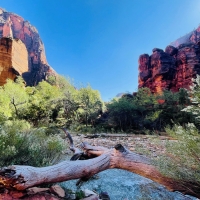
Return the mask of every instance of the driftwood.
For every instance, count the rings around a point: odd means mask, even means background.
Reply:
[[[82,151],[74,147],[72,138],[68,132],[64,130],[69,140],[70,144],[70,149],[74,152],[74,156],[71,159],[71,161],[64,161],[58,164],[52,166],[37,168],[39,167],[25,166],[15,165],[4,168],[0,170],[0,187],[9,191],[15,191],[13,190],[21,191],[22,193],[26,191],[26,189],[46,183],[53,183],[65,181],[75,179],[86,179],[92,176],[97,173],[107,169],[115,168],[127,170],[145,177],[150,179],[163,185],[171,191],[179,191],[185,194],[186,193],[200,198],[200,191],[198,187],[189,182],[179,181],[163,176],[158,170],[151,162],[151,160],[141,155],[132,152],[127,149],[118,143],[114,148],[110,149],[105,148],[100,146],[92,146],[86,143],[81,144]],[[80,160],[85,159],[87,160]]]

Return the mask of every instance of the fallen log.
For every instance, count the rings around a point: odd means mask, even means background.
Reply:
[[[86,143],[81,143],[82,152],[74,147],[72,138],[68,132],[64,130],[70,142],[70,147],[72,151],[76,154],[76,159],[69,161],[64,161],[55,165],[46,167],[40,167],[24,166],[16,165],[5,167],[0,170],[0,188],[4,188],[10,191],[16,190],[24,192],[26,189],[46,183],[53,183],[82,178],[83,179],[91,177],[95,174],[107,169],[117,168],[127,170],[145,177],[150,179],[163,185],[171,191],[179,191],[185,194],[189,194],[200,198],[200,187],[188,182],[174,180],[174,179],[166,177],[160,173],[158,169],[152,164],[151,160],[141,155],[132,152],[127,149],[120,144],[117,144],[114,148],[110,149],[104,148],[105,147],[92,146]],[[78,160],[81,156],[86,158],[88,160]]]

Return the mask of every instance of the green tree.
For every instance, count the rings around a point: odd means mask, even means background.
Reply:
[[[168,125],[173,125],[175,122],[176,124],[178,123],[183,125],[188,122],[192,122],[192,118],[190,114],[181,112],[181,110],[190,104],[190,100],[188,96],[188,94],[186,90],[181,88],[179,91],[179,92],[174,93],[170,91],[164,91],[162,95],[158,96],[158,102],[162,100],[162,103],[158,104],[157,108],[155,108],[161,112],[157,121],[157,128],[159,129],[163,129]]]
[[[29,95],[28,109],[26,111],[23,116],[24,118],[25,119],[31,122],[35,125],[48,123],[51,122],[53,111],[53,110],[57,105],[58,99],[63,97],[59,89],[55,86],[50,85],[50,84],[45,81],[41,81],[36,87],[29,87],[27,88],[27,92]]]
[[[6,104],[2,107],[7,107],[8,110],[4,112],[7,112],[7,116],[17,117],[19,118],[21,113],[25,111],[23,110],[26,109],[28,101],[28,95],[27,95],[23,79],[20,77],[18,77],[15,83],[14,81],[8,79],[6,84],[0,88],[1,92],[0,96],[1,102],[3,102]],[[8,106],[8,98],[9,100],[9,109]]]
[[[10,117],[12,116],[12,109],[10,107],[10,101],[9,97],[4,95],[4,91],[2,87],[0,87],[0,123],[6,120]]]
[[[56,76],[52,76],[48,77],[47,81],[50,85],[55,86],[57,86],[61,91],[66,92],[73,93],[77,90],[76,89],[71,78],[70,77],[60,76],[62,75],[58,75]]]
[[[112,124],[115,127],[123,131],[130,129],[136,128],[143,129],[147,127],[148,127],[149,129],[152,124],[157,118],[159,114],[155,109],[155,105],[157,104],[156,98],[151,92],[148,88],[140,88],[137,93],[133,96],[129,94],[130,95],[124,95],[120,98],[118,99],[114,99],[109,103],[107,105],[108,112],[109,118],[108,123]]]
[[[101,99],[99,91],[95,90],[94,90],[88,85],[87,87],[83,88],[83,87],[79,90],[76,98],[79,103],[79,107],[78,112],[80,114],[80,118],[82,115],[84,117],[83,120],[87,126],[89,122],[90,121],[93,126],[94,124],[94,122],[100,112],[102,112],[103,107],[103,103]]]
[[[159,113],[157,112],[156,107],[158,104],[156,97],[154,94],[152,94],[149,88],[140,88],[134,98],[133,102],[135,106],[136,117],[135,122],[136,122],[138,126],[137,127],[141,129],[146,128],[153,128],[153,123],[156,119],[157,118]]]
[[[56,104],[56,105],[53,110],[52,118],[55,122],[57,126],[65,126],[69,127],[73,122],[74,124],[76,120],[77,121],[78,116],[78,112],[77,111],[79,107],[79,103],[77,99],[79,99],[77,97],[78,91],[73,84],[72,80],[68,77],[68,78],[59,75],[55,77],[49,77],[48,82],[52,85],[57,87],[57,89],[59,89],[61,93],[60,98],[55,99],[54,101]]]
[[[126,131],[127,129],[131,129],[133,125],[134,118],[135,112],[134,114],[135,108],[135,107],[133,103],[133,100],[128,98],[120,98],[116,99],[116,98],[111,101],[111,102],[107,104],[107,108],[109,116],[108,124],[112,127],[121,131]]]

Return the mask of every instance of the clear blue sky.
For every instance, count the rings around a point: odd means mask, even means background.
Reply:
[[[200,0],[55,0],[0,0],[0,6],[8,11],[13,12],[21,16],[37,28],[44,43],[48,62],[58,73],[73,78],[75,83],[90,84],[92,88],[100,91],[102,98],[106,101],[110,100],[119,93],[124,92],[132,92],[137,91],[138,75],[138,58],[140,54],[146,53],[150,54],[152,49],[156,47],[164,49],[168,44],[196,28],[200,23]]]

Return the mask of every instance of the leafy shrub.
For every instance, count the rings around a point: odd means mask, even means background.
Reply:
[[[167,151],[167,155],[160,158],[157,163],[161,172],[169,177],[172,177],[178,180],[183,180],[195,183],[200,186],[200,156],[199,158],[200,152],[200,136],[197,129],[194,124],[190,123],[188,123],[185,128],[179,125],[174,125],[173,129],[169,127],[166,128],[166,132],[171,136],[178,140],[174,140],[168,141],[166,147]]]
[[[5,166],[13,164],[27,165],[38,166],[44,166],[53,164],[58,161],[61,157],[63,151],[65,150],[67,146],[62,138],[57,134],[46,134],[46,128],[35,129],[31,129],[29,124],[25,121],[15,120],[17,121],[8,121],[1,125],[0,134],[0,153],[1,151],[0,160],[0,166]]]
[[[86,125],[75,122],[76,123],[74,123],[70,125],[70,129],[72,132],[87,133],[95,133],[96,132],[95,128],[90,126],[86,126]]]
[[[83,199],[85,197],[85,193],[81,190],[77,190],[76,193],[76,198],[79,199]]]
[[[198,74],[196,79],[193,79],[193,84],[190,88],[190,92],[189,90],[188,92],[190,96],[191,105],[188,106],[181,110],[187,113],[189,113],[193,116],[195,120],[194,121],[195,124],[198,128],[200,131],[200,77]]]

